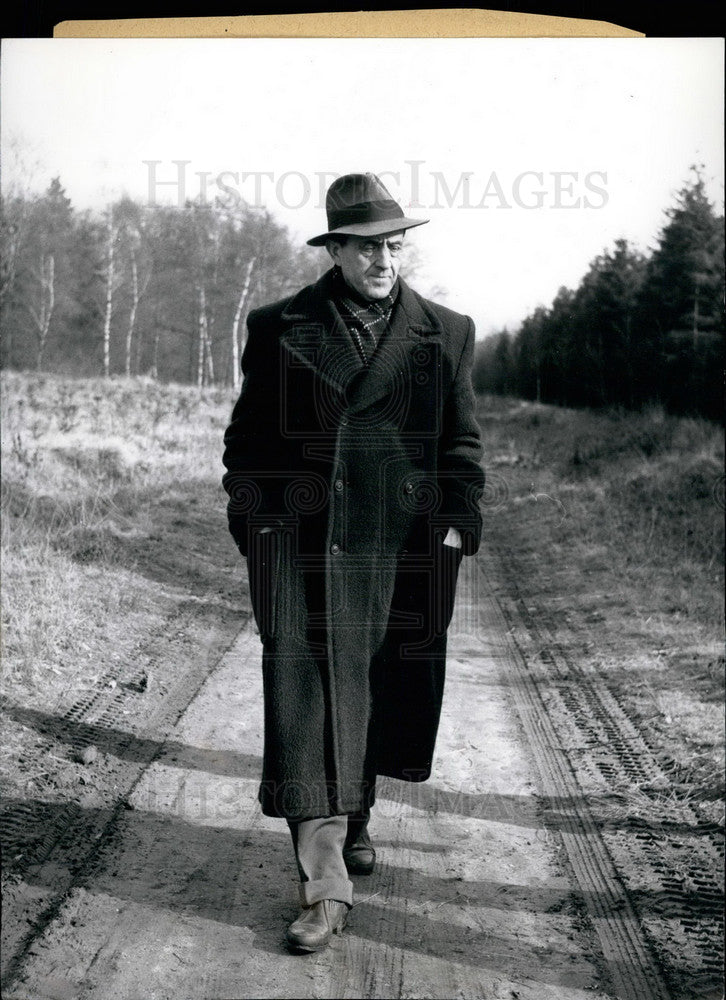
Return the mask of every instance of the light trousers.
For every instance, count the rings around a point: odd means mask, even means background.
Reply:
[[[348,815],[339,815],[289,823],[294,848],[301,881],[299,889],[301,905],[306,908],[323,899],[334,899],[345,903],[349,906],[353,906],[353,884],[348,876],[342,853],[348,830]]]

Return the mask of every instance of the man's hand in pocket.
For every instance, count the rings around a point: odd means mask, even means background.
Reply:
[[[462,539],[458,530],[452,527],[449,527],[448,531],[443,541],[443,544],[456,548],[462,548]]]

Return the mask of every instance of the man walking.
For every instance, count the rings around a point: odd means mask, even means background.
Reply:
[[[288,821],[300,877],[301,916],[288,927],[287,944],[295,952],[316,951],[343,929],[354,897],[350,875],[369,874],[376,860],[367,828],[378,774],[419,782],[430,776],[444,684],[446,640],[461,557],[477,552],[481,534],[479,503],[484,483],[471,379],[475,327],[470,319],[420,297],[398,275],[406,231],[427,221],[407,218],[375,174],[348,174],[333,182],[326,197],[327,231],[307,242],[325,247],[334,265],[320,280],[289,298],[251,312],[242,364],[244,382],[224,439],[229,528],[248,565],[251,601],[263,645],[264,759],[259,796],[263,813]]]

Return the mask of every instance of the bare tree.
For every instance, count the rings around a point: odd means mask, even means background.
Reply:
[[[205,370],[205,358],[207,362],[207,376],[209,383],[213,382],[213,365],[211,359],[211,346],[209,342],[209,323],[207,309],[207,301],[205,285],[200,281],[197,288],[198,298],[198,346],[197,369],[197,386],[201,390],[204,384]]]
[[[16,281],[17,265],[28,217],[27,204],[24,198],[5,199],[0,196],[0,319],[5,320]],[[13,358],[14,323],[10,322],[5,325],[5,335],[3,347],[4,357],[9,363]]]
[[[231,341],[233,382],[234,389],[239,390],[241,378],[240,363],[240,351],[239,330],[241,321],[247,310],[253,270],[258,256],[254,255],[248,261],[239,298],[235,309],[232,327],[232,337]]]
[[[158,307],[154,307],[153,321],[154,335],[153,342],[152,361],[150,375],[154,381],[158,381],[158,362],[160,331],[160,323]]]
[[[135,250],[131,248],[131,269],[132,301],[129,316],[126,339],[125,352],[125,373],[128,378],[131,374],[131,355],[133,336],[138,308],[139,298],[138,268]]]
[[[115,246],[117,235],[117,231],[114,225],[113,205],[107,209],[106,230],[105,267],[104,277],[105,285],[105,302],[103,336],[103,366],[105,378],[110,376],[110,343],[113,308],[113,299],[115,276]]]
[[[55,259],[53,254],[41,253],[39,268],[33,272],[38,282],[39,298],[37,310],[30,302],[28,308],[36,330],[37,342],[36,367],[41,370],[49,330],[55,304]]]
[[[200,390],[206,384],[214,384],[214,367],[211,332],[214,321],[214,307],[215,289],[218,279],[219,247],[219,235],[218,218],[202,206],[192,205],[190,218],[194,250],[192,265],[197,297],[197,363],[196,382]]]
[[[11,203],[8,199],[0,198],[0,280],[0,310],[11,293],[15,281],[19,248],[21,244],[28,213],[26,199],[13,199]]]
[[[141,240],[141,235],[138,229],[131,228],[127,231],[131,276],[131,294],[132,298],[128,321],[125,350],[125,372],[127,376],[131,376],[131,366],[132,346],[138,312],[139,303],[149,284],[152,272],[150,264],[146,269],[141,284],[139,280],[139,247]]]
[[[206,379],[208,385],[214,385],[215,380],[213,354],[212,351],[212,333],[214,322],[214,317],[211,313],[205,326],[204,337],[204,341],[206,364]]]
[[[18,257],[28,225],[30,214],[29,210],[28,189],[39,166],[37,160],[29,160],[27,151],[19,137],[15,135],[6,136],[3,145],[3,192],[0,196],[0,310],[12,292],[17,270]]]

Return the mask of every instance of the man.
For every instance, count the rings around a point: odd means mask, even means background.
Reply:
[[[288,820],[300,876],[301,916],[287,928],[287,945],[296,952],[316,951],[343,929],[353,900],[351,874],[370,874],[376,857],[367,829],[378,774],[419,782],[430,775],[443,691],[446,641],[460,559],[477,551],[482,528],[478,504],[484,482],[471,379],[474,333],[472,320],[420,297],[398,275],[406,231],[427,221],[407,218],[375,174],[350,174],[333,181],[326,199],[328,230],[308,243],[326,247],[334,266],[317,282],[285,300],[251,312],[242,363],[244,382],[224,439],[229,527],[248,564],[251,601],[263,644],[264,760],[259,797],[264,814]]]

